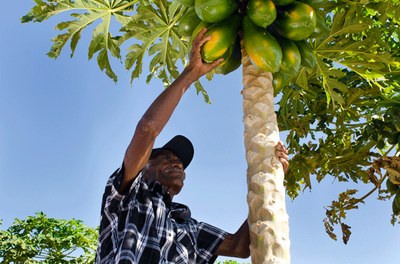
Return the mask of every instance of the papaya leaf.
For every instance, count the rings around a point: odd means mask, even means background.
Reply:
[[[202,94],[204,99],[206,103],[210,104],[211,102],[211,101],[207,93],[204,88],[200,82],[201,81],[196,81],[195,84],[194,83],[197,93],[198,94]]]
[[[65,32],[60,34],[52,39],[53,43],[52,47],[47,55],[52,58],[57,58],[60,54],[66,43],[70,40],[71,57],[73,56],[83,30],[93,23],[99,21],[101,21],[94,30],[91,42],[90,41],[88,56],[90,60],[94,54],[98,53],[97,60],[100,69],[105,71],[108,76],[116,82],[118,78],[111,68],[110,59],[110,55],[119,59],[121,58],[119,44],[116,37],[113,37],[110,31],[111,17],[115,16],[118,22],[126,23],[127,17],[121,12],[131,11],[133,6],[137,1],[118,0],[114,1],[106,0],[69,0],[49,1],[45,2],[41,0],[35,0],[36,4],[29,13],[21,18],[23,23],[30,22],[41,22],[51,17],[67,11],[74,11],[70,14],[73,20],[61,22],[56,25],[56,29]],[[81,10],[80,14],[75,12]]]
[[[177,66],[179,60],[184,66],[187,63],[188,43],[181,38],[177,32],[176,24],[187,10],[181,6],[164,0],[165,1],[142,1],[137,10],[137,14],[131,17],[131,21],[124,26],[122,30],[125,32],[120,41],[121,43],[133,39],[137,40],[127,49],[129,50],[125,62],[126,69],[132,69],[131,81],[139,77],[142,71],[143,58],[146,54],[151,58],[149,66],[150,74],[145,81],[150,82],[153,77],[159,78],[163,81],[164,85],[169,85],[172,81],[172,79],[178,77],[178,71]]]

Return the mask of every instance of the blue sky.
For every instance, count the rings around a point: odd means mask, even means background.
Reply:
[[[129,73],[115,60],[114,66],[120,80],[116,85],[100,71],[95,60],[87,61],[87,38],[83,38],[77,49],[73,59],[69,59],[69,51],[65,50],[56,61],[45,56],[51,45],[50,39],[58,33],[53,28],[57,21],[53,19],[44,23],[22,24],[18,21],[33,5],[33,1],[4,1],[0,31],[2,38],[0,49],[0,216],[4,221],[2,229],[11,225],[14,218],[24,218],[40,210],[54,218],[81,219],[86,224],[94,227],[98,225],[101,198],[107,178],[120,164],[137,122],[150,103],[163,89],[161,82],[156,80],[146,85],[144,75],[131,86]],[[157,140],[155,145],[160,146],[176,134],[183,134],[190,138],[195,146],[195,158],[188,168],[185,188],[175,199],[190,206],[194,218],[217,226],[229,232],[235,232],[247,216],[245,167],[241,96],[241,70],[227,76],[218,76],[211,82],[202,79],[213,103],[209,105],[205,104],[201,96],[197,96],[193,87],[188,91],[167,126]],[[373,196],[356,211],[348,214],[348,222],[352,227],[352,235],[348,245],[331,240],[325,233],[322,221],[324,217],[324,207],[337,197],[338,193],[354,186],[338,183],[328,179],[320,184],[315,183],[311,193],[308,189],[294,201],[287,199],[287,207],[290,223],[292,264],[334,263],[348,264],[397,263],[400,256],[400,231],[398,225],[393,227],[390,223],[391,202],[379,202]],[[368,191],[364,186],[359,186],[362,194]],[[86,37],[92,33],[87,30]]]

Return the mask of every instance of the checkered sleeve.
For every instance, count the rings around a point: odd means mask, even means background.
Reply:
[[[220,245],[224,240],[228,234],[228,233],[220,229],[209,224],[203,222],[199,222],[197,230],[197,259],[196,263],[203,264],[214,263],[214,262],[218,256],[214,254]]]

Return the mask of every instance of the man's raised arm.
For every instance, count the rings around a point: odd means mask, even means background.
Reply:
[[[124,175],[120,187],[120,191],[124,191],[132,182],[148,161],[156,138],[160,133],[168,121],[183,95],[192,83],[199,79],[201,76],[215,68],[222,60],[221,59],[209,64],[203,62],[200,51],[202,45],[210,39],[204,35],[208,29],[202,29],[193,42],[191,51],[189,64],[175,81],[159,95],[147,110],[138,123],[132,139],[126,151],[124,159]]]

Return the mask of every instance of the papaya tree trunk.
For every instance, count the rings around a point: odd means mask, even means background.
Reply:
[[[282,165],[276,157],[274,148],[279,140],[279,132],[276,115],[274,109],[274,94],[271,73],[261,71],[252,64],[243,47],[242,49],[243,83],[244,87],[242,91],[243,105],[244,140],[246,152],[246,159],[248,164],[247,173],[248,194],[247,198],[249,209],[248,219],[249,223],[251,244],[250,251],[252,263],[257,264],[290,264],[290,246],[288,217],[285,202],[285,192],[283,184],[284,176]]]

